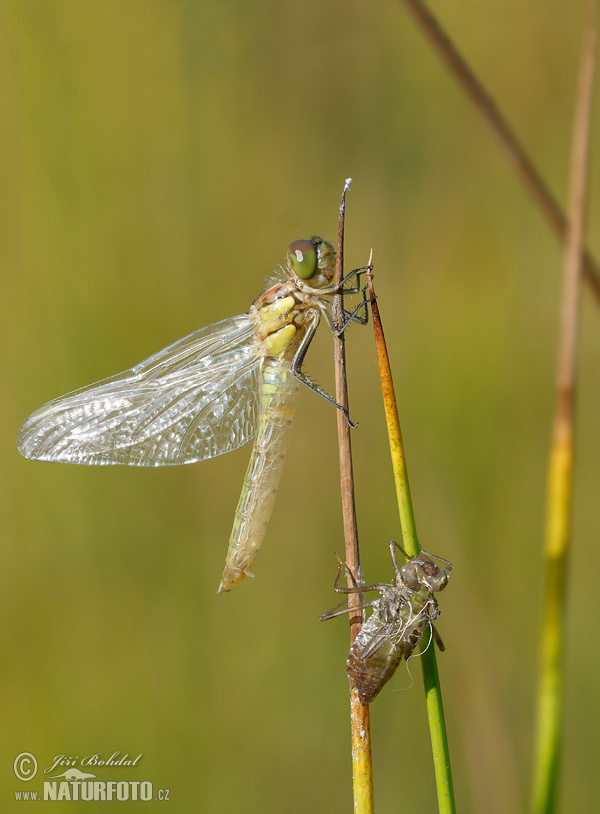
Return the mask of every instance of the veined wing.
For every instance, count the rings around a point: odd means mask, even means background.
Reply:
[[[360,653],[361,659],[366,660],[377,652],[377,650],[383,646],[388,641],[397,637],[401,629],[396,620],[384,623],[377,631],[366,647]]]
[[[252,348],[253,328],[247,315],[239,315],[202,328],[164,348],[129,370],[51,401],[30,415],[20,428],[17,440],[18,449],[27,458],[83,464],[121,464],[147,466],[191,463],[234,450],[252,439],[256,432],[258,417],[258,380],[260,360]]]

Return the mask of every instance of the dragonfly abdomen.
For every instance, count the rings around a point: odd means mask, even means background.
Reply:
[[[228,591],[246,576],[251,575],[251,569],[263,540],[274,503],[276,491],[280,480],[299,388],[299,384],[288,363],[271,358],[264,358],[261,379],[259,424],[236,512],[224,569],[218,591]]]
[[[406,653],[402,641],[402,627],[398,626],[397,634],[386,637],[373,653],[367,655],[374,638],[378,636],[382,627],[381,621],[373,614],[363,626],[351,648],[347,659],[346,670],[350,685],[356,689],[363,703],[367,704],[373,701],[383,687],[393,675]]]
[[[363,704],[371,703],[395,672],[403,658],[408,660],[419,643],[425,630],[438,615],[437,602],[434,597],[424,597],[414,591],[395,611],[391,620],[384,606],[385,599],[377,601],[382,604],[374,605],[374,612],[361,629],[350,650],[347,661],[347,675],[350,685],[356,688]]]

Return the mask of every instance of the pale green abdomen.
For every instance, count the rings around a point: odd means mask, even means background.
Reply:
[[[261,383],[261,399],[259,424],[236,512],[224,569],[218,591],[227,591],[251,573],[251,569],[262,542],[273,507],[277,488],[280,480],[299,388],[299,384],[288,363],[266,358],[263,363]]]

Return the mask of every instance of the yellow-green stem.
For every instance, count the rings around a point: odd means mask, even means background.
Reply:
[[[356,690],[352,688],[350,692],[351,724],[351,741],[353,780],[353,788],[354,810],[355,814],[373,814],[374,810],[373,782],[370,731],[370,717],[369,706],[362,703]]]
[[[548,467],[545,548],[544,552],[545,570],[537,718],[535,741],[532,810],[533,814],[550,814],[556,810],[563,723],[564,643],[564,622],[567,604],[567,574],[572,496],[574,449],[574,403],[584,235],[585,211],[594,65],[595,35],[595,4],[593,0],[589,4],[584,34],[573,136],[570,185],[570,223],[565,251],[556,383],[556,404]]]
[[[403,545],[409,556],[416,556],[419,552],[419,547],[409,485],[407,468],[388,353],[370,271],[371,257],[367,274],[372,305],[372,312],[384,405],[401,525]],[[455,812],[453,785],[441,690],[434,647],[430,646],[421,657],[435,773],[439,811],[448,814]]]
[[[570,425],[559,420],[555,427],[549,465],[545,559],[545,578],[542,614],[542,628],[538,698],[536,742],[536,764],[534,769],[533,810],[536,814],[547,814],[555,809],[562,736],[564,663],[564,621],[566,602],[566,579],[572,485],[573,451],[573,436]]]

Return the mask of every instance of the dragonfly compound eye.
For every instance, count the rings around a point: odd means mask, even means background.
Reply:
[[[414,560],[410,560],[401,567],[400,571],[402,578],[407,586],[413,590],[418,590],[420,586],[420,571],[418,563],[414,562]]]
[[[443,590],[448,583],[450,568],[444,569],[439,567],[427,556],[421,555],[410,560],[401,567],[401,575],[406,585],[411,589],[417,591],[424,587],[433,592],[437,592]]]
[[[316,249],[312,240],[304,240],[293,241],[288,248],[288,256],[293,269],[297,276],[302,279],[307,280],[313,277],[317,269],[318,258]]]

